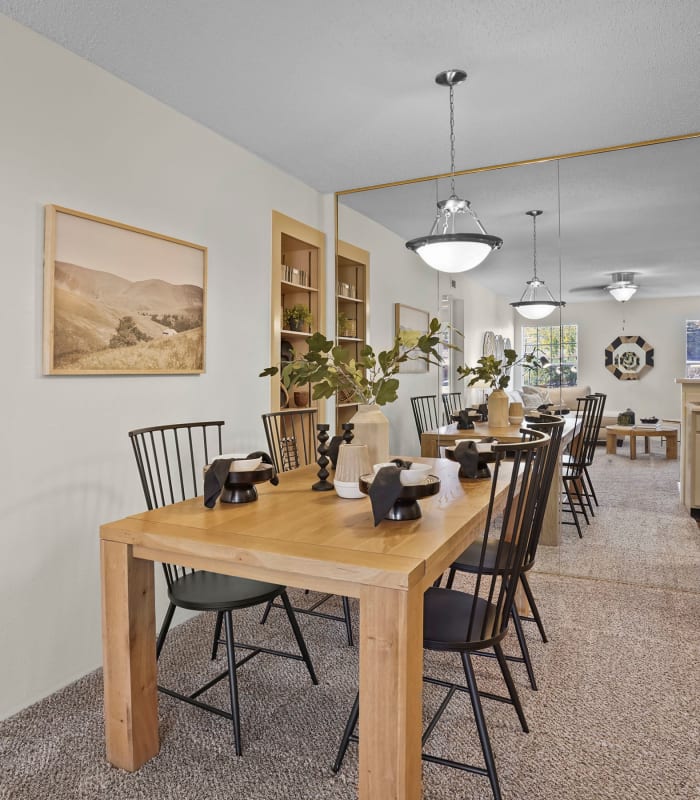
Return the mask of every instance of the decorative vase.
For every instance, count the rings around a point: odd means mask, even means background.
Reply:
[[[488,421],[490,427],[508,427],[509,422],[508,419],[509,399],[507,393],[502,389],[494,389],[488,397]]]
[[[356,413],[351,420],[354,425],[354,433],[353,444],[367,444],[370,465],[377,463],[389,462],[389,423],[377,404],[366,405],[360,404]]]
[[[523,408],[523,404],[519,402],[511,402],[509,406],[508,415],[509,424],[518,425],[523,421],[524,412]]]

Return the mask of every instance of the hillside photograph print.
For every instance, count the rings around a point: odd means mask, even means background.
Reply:
[[[44,301],[44,370],[45,374],[200,373],[204,371],[205,336],[206,248],[170,237],[50,204],[46,207]]]

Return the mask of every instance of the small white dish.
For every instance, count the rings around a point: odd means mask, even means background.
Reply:
[[[229,472],[242,472],[255,470],[262,463],[262,457],[248,458],[246,453],[230,453],[218,456],[216,460],[227,459],[233,459]]]
[[[392,462],[380,462],[382,463],[377,463],[373,465],[373,471],[375,474],[381,469],[385,467],[393,467],[398,469],[397,465]]]
[[[353,481],[342,481],[334,480],[334,487],[337,495],[342,498],[349,499],[360,499],[367,496],[359,490],[359,482]]]
[[[403,485],[416,485],[424,482],[430,473],[430,465],[418,462],[414,462],[409,469],[404,469],[400,471],[400,480]]]
[[[493,442],[485,442],[479,441],[475,443],[476,445],[477,452],[482,453],[493,452]]]

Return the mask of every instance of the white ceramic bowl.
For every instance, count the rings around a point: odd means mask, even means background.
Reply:
[[[409,469],[404,469],[400,471],[400,480],[403,485],[416,485],[424,482],[430,472],[431,467],[427,464],[416,462],[414,462]]]
[[[342,481],[334,480],[334,487],[337,495],[342,498],[349,499],[358,499],[368,496],[359,490],[359,483],[356,481]]]
[[[248,458],[246,453],[230,453],[219,456],[218,459],[234,459],[230,466],[230,472],[242,472],[255,470],[262,462],[262,457]]]
[[[373,471],[375,474],[381,469],[385,467],[393,467],[397,468],[396,464],[392,462],[380,462],[382,463],[377,463],[373,465]]]

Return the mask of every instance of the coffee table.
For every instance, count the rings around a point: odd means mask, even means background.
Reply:
[[[629,435],[630,440],[630,459],[635,460],[637,455],[636,439],[639,435],[645,438],[644,448],[645,455],[650,453],[650,437],[666,437],[666,459],[671,460],[676,459],[678,455],[678,428],[667,426],[659,426],[653,427],[612,425],[607,427],[606,442],[606,450],[608,454],[615,454],[617,450],[617,441]]]

